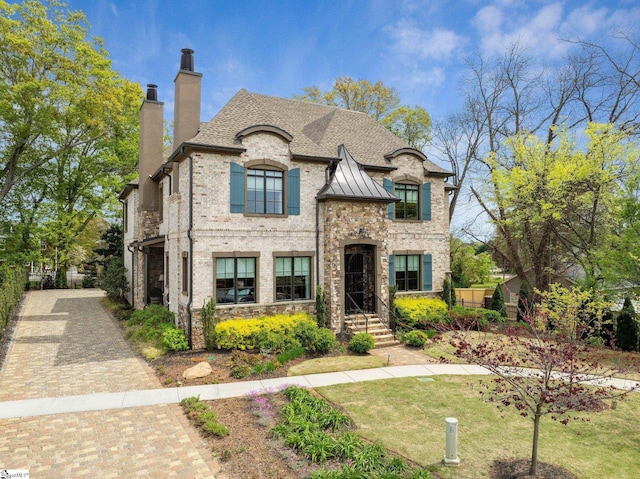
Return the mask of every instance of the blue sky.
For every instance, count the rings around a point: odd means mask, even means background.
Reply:
[[[91,26],[91,34],[103,38],[116,70],[123,76],[144,86],[148,83],[159,84],[159,100],[165,102],[165,116],[171,121],[173,114],[173,80],[179,67],[180,48],[195,49],[195,70],[203,74],[202,121],[209,120],[240,87],[260,93],[288,98],[301,93],[304,86],[317,85],[324,90],[330,88],[336,76],[345,76],[372,81],[380,80],[398,90],[402,103],[424,106],[435,121],[458,108],[458,91],[465,59],[476,50],[486,53],[499,52],[514,41],[519,41],[532,53],[549,62],[561,57],[568,47],[560,38],[600,39],[614,28],[640,24],[640,0],[579,1],[505,0],[486,1],[472,0],[301,0],[269,1],[247,0],[66,0],[70,8],[84,11]]]

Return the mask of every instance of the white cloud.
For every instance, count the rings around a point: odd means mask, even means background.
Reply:
[[[397,55],[406,63],[414,62],[417,60],[427,60],[448,61],[465,43],[465,39],[452,30],[443,28],[436,28],[430,31],[424,30],[419,27],[409,20],[400,20],[398,23],[385,29],[392,40],[391,49]]]
[[[116,4],[112,2],[110,2],[109,5],[110,8],[112,13],[115,17],[118,17],[118,10]]]

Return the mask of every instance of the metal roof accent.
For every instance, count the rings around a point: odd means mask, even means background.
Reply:
[[[391,203],[401,201],[396,196],[386,190],[379,184],[369,176],[353,158],[344,145],[340,145],[338,149],[338,154],[340,161],[336,163],[328,182],[318,193],[317,197],[319,200],[326,199],[345,199]]]

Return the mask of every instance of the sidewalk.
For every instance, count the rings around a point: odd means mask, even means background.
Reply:
[[[0,418],[12,418],[127,408],[179,403],[182,399],[193,396],[199,396],[202,401],[244,396],[250,392],[265,392],[289,385],[297,385],[310,388],[363,381],[409,377],[422,377],[445,374],[458,375],[484,375],[489,374],[485,369],[478,366],[464,365],[430,364],[432,365],[417,365],[395,366],[371,369],[278,378],[256,381],[249,381],[212,385],[152,389],[44,398],[10,401],[1,403]]]

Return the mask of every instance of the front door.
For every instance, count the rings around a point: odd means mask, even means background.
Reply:
[[[350,245],[345,248],[345,314],[363,313],[375,313],[375,277],[375,247],[371,245]]]

